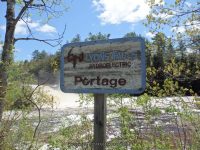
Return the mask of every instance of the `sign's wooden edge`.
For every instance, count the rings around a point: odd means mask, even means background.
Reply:
[[[62,47],[61,51],[60,66],[60,88],[63,92],[68,93],[86,93],[107,94],[119,93],[124,94],[139,94],[143,93],[146,87],[146,70],[145,47],[145,43],[143,38],[139,37],[134,37],[136,38],[121,38],[105,40],[92,41],[86,42],[79,42],[66,44]],[[67,89],[64,84],[64,50],[66,47],[75,46],[84,46],[96,44],[114,43],[117,42],[125,42],[127,41],[140,42],[141,44],[141,60],[142,66],[141,64],[142,74],[142,87],[139,89],[109,89],[95,88],[91,89],[87,88],[81,89]]]

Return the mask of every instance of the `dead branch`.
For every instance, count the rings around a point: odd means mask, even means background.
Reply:
[[[30,28],[27,22],[28,21],[25,21],[22,17],[22,20],[26,25],[31,36],[34,37]]]
[[[48,82],[49,78],[40,84],[38,82],[38,84],[29,95],[24,94],[26,95],[25,96],[26,100],[27,100],[33,104],[36,108],[38,112],[38,122],[34,130],[34,132],[31,143],[28,149],[30,150],[32,148],[33,144],[33,142],[36,137],[37,132],[42,120],[41,119],[41,107],[38,106],[36,102],[35,102],[31,99],[33,96],[36,90],[42,85],[46,84]]]
[[[63,33],[61,35],[60,34],[58,38],[52,39],[41,39],[32,37],[32,38],[27,37],[25,38],[16,38],[14,39],[14,43],[16,43],[17,41],[24,40],[28,40],[26,41],[30,40],[42,42],[49,45],[53,47],[55,47],[62,44],[61,43],[62,41],[60,40],[62,40],[66,29],[66,25],[65,25]],[[55,42],[55,44],[52,44],[52,42]]]
[[[18,21],[22,18],[23,14],[25,13],[28,8],[28,6],[32,3],[33,3],[34,0],[31,0],[27,2],[26,1],[24,7],[22,8],[15,20],[15,25],[16,25]]]

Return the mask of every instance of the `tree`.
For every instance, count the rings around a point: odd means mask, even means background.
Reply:
[[[145,45],[146,59],[146,66],[148,67],[152,66],[152,53],[153,49],[152,51],[152,46],[151,42],[146,39],[145,41]]]
[[[136,33],[134,32],[130,32],[128,33],[127,33],[124,35],[124,39],[125,38],[138,37]]]
[[[178,49],[177,50],[179,53],[181,62],[187,63],[186,62],[186,48],[182,40],[180,40],[178,44]]]
[[[4,108],[6,92],[7,92],[7,87],[8,83],[7,81],[8,77],[8,73],[7,72],[10,65],[12,64],[13,60],[13,52],[14,46],[17,41],[26,40],[33,40],[45,43],[51,46],[56,46],[60,44],[64,33],[58,36],[58,38],[54,39],[40,39],[36,37],[35,36],[32,32],[30,26],[29,28],[29,23],[31,14],[30,13],[36,14],[40,14],[40,16],[47,15],[44,17],[51,18],[52,16],[56,16],[60,15],[63,10],[64,9],[61,9],[62,5],[61,4],[61,0],[49,0],[45,1],[41,0],[36,1],[34,0],[22,0],[24,1],[18,0],[19,1],[13,0],[1,0],[1,2],[5,2],[7,5],[5,14],[6,24],[6,28],[5,37],[3,43],[3,48],[0,61],[0,121],[1,121]],[[16,38],[15,36],[15,32],[16,26],[19,21],[23,21],[26,25],[29,32],[29,35],[26,37],[20,37]]]
[[[156,69],[160,68],[164,68],[164,61],[163,54],[165,51],[166,44],[165,41],[165,35],[162,33],[157,33],[153,39],[153,47],[155,48],[156,52],[156,54],[154,56],[154,61],[153,59],[154,65],[154,66]]]
[[[171,60],[171,59],[175,57],[175,53],[174,48],[172,43],[172,39],[170,38],[168,38],[166,42],[166,46],[165,57],[165,62],[169,63]]]
[[[175,62],[183,68],[182,72],[179,71],[180,75],[173,77],[173,80],[179,81],[179,84],[188,88],[190,84],[192,88],[195,92],[199,90],[195,84],[192,85],[192,83],[198,83],[200,79],[200,73],[199,71],[200,65],[198,61],[200,58],[200,27],[199,29],[200,21],[200,2],[197,0],[188,1],[186,0],[179,0],[167,1],[161,0],[159,4],[154,0],[149,0],[151,8],[151,13],[147,16],[147,20],[145,25],[149,27],[152,33],[167,32],[168,39],[170,37],[173,42],[173,46],[176,53],[174,62],[170,62],[170,65]],[[167,72],[168,75],[172,76],[171,72]],[[172,68],[175,70],[177,68]],[[178,50],[178,54],[176,50]]]
[[[105,40],[109,39],[110,35],[111,34],[103,34],[100,32],[96,34],[92,34],[91,31],[88,36],[85,40],[86,41],[90,41],[101,40]]]
[[[70,41],[73,42],[81,42],[81,39],[80,34],[78,34]]]
[[[45,59],[48,55],[46,51],[42,50],[40,53],[39,50],[34,50],[36,51],[33,51],[32,55],[32,59],[37,61],[37,60],[41,59]]]
[[[32,58],[33,60],[37,60],[39,56],[39,50],[36,50],[32,52]]]
[[[184,42],[184,47],[189,48],[194,51],[199,50],[200,48],[200,43],[199,45],[200,38],[199,33],[200,35],[200,27],[199,29],[200,21],[200,14],[199,16],[200,10],[200,2],[195,0],[193,1],[180,0],[168,1],[161,0],[160,4],[155,3],[155,0],[150,0],[150,5],[152,9],[151,13],[147,17],[147,22],[144,24],[147,25],[151,28],[151,32],[152,32],[156,33],[161,32],[165,29],[165,30],[172,31],[170,34],[171,37],[173,42],[176,42],[177,45],[180,40]]]

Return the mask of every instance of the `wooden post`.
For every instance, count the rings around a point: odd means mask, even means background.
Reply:
[[[94,94],[94,150],[105,150],[106,136],[106,98],[105,94]]]

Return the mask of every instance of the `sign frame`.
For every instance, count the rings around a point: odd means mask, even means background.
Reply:
[[[146,70],[145,47],[145,43],[143,38],[139,37],[136,37],[132,38],[121,38],[105,40],[90,41],[84,42],[79,42],[64,44],[61,50],[60,67],[60,89],[65,93],[87,93],[104,94],[112,94],[116,93],[125,94],[135,94],[137,95],[143,93],[146,87]],[[64,71],[64,64],[65,66],[64,59],[64,51],[66,47],[68,47],[75,46],[73,47],[80,46],[86,46],[96,44],[101,44],[123,42],[128,42],[126,41],[139,42],[140,42],[141,46],[140,48],[141,50],[141,85],[142,87],[138,89],[118,89],[112,88],[114,89],[93,88],[84,88],[74,89],[66,88],[64,84],[64,78],[65,80]]]

